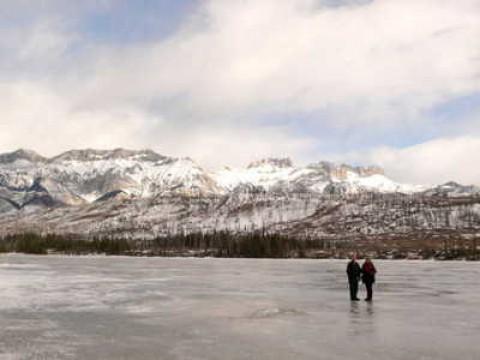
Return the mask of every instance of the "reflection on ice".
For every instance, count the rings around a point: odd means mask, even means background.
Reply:
[[[480,347],[477,337],[480,330],[479,291],[480,263],[376,261],[379,272],[374,302],[349,302],[344,261],[132,258],[112,257],[39,257],[15,255],[0,257],[0,359],[209,359],[350,359],[354,358],[393,359],[477,360]],[[366,291],[362,287],[359,295],[364,296]]]
[[[270,318],[278,316],[295,315],[305,314],[304,313],[295,309],[289,308],[280,308],[275,307],[271,308],[267,308],[261,309],[255,311],[251,314],[250,318],[257,319],[266,318]]]

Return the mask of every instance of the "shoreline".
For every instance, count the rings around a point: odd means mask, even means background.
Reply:
[[[333,261],[347,261],[351,258],[345,257],[328,257],[324,258],[300,257],[256,257],[227,257],[205,256],[180,256],[144,255],[112,254],[100,253],[77,254],[61,253],[40,254],[16,252],[10,252],[6,253],[0,253],[0,258],[17,257],[27,256],[29,257],[73,258],[126,258],[130,259],[134,258],[143,259],[171,259],[200,260],[257,260],[268,260],[291,261],[320,261],[324,262]],[[377,261],[408,262],[412,263],[416,262],[421,263],[432,262],[442,262],[440,263],[451,262],[474,263],[480,262],[480,260],[475,260],[463,258],[453,259],[444,259],[428,258],[424,259],[404,258],[379,258],[371,257],[371,259]],[[362,260],[366,257],[358,257],[358,260]]]

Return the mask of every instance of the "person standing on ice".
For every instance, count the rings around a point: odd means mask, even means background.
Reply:
[[[357,298],[358,289],[358,285],[360,278],[361,274],[361,270],[360,266],[357,262],[356,259],[356,255],[353,255],[351,261],[348,263],[346,272],[347,272],[350,294],[351,301],[359,301],[358,296]]]
[[[362,280],[366,287],[367,292],[367,296],[365,300],[366,301],[372,301],[373,295],[373,285],[375,282],[375,276],[377,272],[377,271],[373,263],[370,258],[367,257],[363,265],[361,270],[362,276]]]

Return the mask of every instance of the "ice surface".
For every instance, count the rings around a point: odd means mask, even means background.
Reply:
[[[0,258],[0,359],[276,359],[369,359],[478,360],[480,356],[480,263],[453,262],[377,261],[378,274],[374,303],[349,303],[347,290],[344,261],[138,258],[109,257],[80,257],[7,255]]]

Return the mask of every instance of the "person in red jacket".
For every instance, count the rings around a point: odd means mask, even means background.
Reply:
[[[366,257],[364,264],[362,266],[362,282],[365,284],[367,292],[367,297],[364,301],[372,301],[373,295],[373,285],[375,282],[375,276],[377,272],[377,271],[373,263],[370,258]]]

